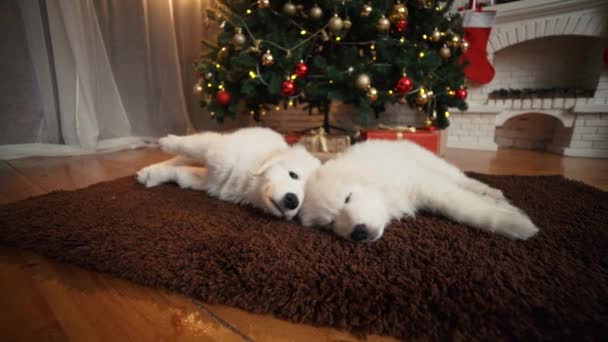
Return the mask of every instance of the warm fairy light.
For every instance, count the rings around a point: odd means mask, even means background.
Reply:
[[[405,38],[403,37],[401,37],[399,41],[399,42],[403,44],[405,42]]]
[[[216,64],[216,68],[219,69],[221,68],[221,65],[220,64]]]
[[[257,75],[255,71],[250,71],[249,74],[250,78],[252,78],[252,79],[257,77]]]
[[[218,87],[218,89],[222,90],[224,87],[223,83],[222,85],[221,83]]]
[[[256,111],[250,110],[249,114],[252,116],[256,113],[254,112]]]
[[[342,40],[341,39],[341,37],[340,36],[336,36],[335,40],[338,41]]]
[[[292,74],[290,77],[291,80],[296,80],[297,79],[297,75],[296,74]]]
[[[307,33],[307,31],[305,30],[301,30],[300,33],[302,35],[306,35]]]
[[[373,50],[375,49],[375,44],[371,44],[370,49]]]
[[[391,95],[393,95],[393,90],[388,90],[388,94]]]
[[[447,110],[445,113],[445,117],[447,118],[451,115],[450,114]]]
[[[275,105],[275,110],[278,111],[280,111],[281,107],[277,105],[276,107]]]
[[[435,9],[437,11],[441,11],[441,7],[440,6],[436,6]]]
[[[252,12],[252,10],[251,9],[247,9],[246,12],[246,14],[251,14]]]
[[[419,93],[420,91],[420,95],[421,94],[427,93],[426,92],[425,88],[420,88]]]
[[[329,83],[332,84],[333,84],[334,81],[333,80],[329,80]]]
[[[424,52],[420,52],[419,55],[420,58],[424,58],[425,54]]]
[[[208,83],[207,86],[210,88],[213,86],[212,83]]]
[[[428,37],[426,34],[423,34],[422,37],[425,41]]]
[[[449,93],[449,95],[453,96],[457,93],[456,92],[452,90],[452,91],[447,92]]]
[[[293,100],[289,100],[288,105],[289,107],[293,107],[294,105],[294,104]]]

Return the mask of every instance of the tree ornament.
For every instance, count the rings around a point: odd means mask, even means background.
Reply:
[[[448,42],[450,46],[457,48],[460,47],[461,41],[461,39],[459,35],[455,34],[453,34],[449,42]]]
[[[397,3],[393,5],[389,14],[389,19],[391,23],[396,24],[400,21],[406,19],[408,15],[408,11],[406,6],[405,5],[398,2]]]
[[[369,3],[364,5],[363,6],[360,15],[362,17],[368,17],[370,16],[372,12],[372,8],[371,3]]]
[[[239,47],[246,43],[246,39],[245,35],[242,34],[242,30],[240,27],[236,27],[236,32],[233,37],[232,40],[233,45],[238,48]]]
[[[299,77],[306,77],[308,73],[308,66],[302,61],[300,61],[297,65],[296,63],[295,71],[294,73]]]
[[[468,94],[467,90],[463,87],[459,88],[461,89],[456,90],[455,96],[459,99],[461,100],[465,100],[467,98]]]
[[[228,57],[229,55],[229,51],[227,47],[223,47],[218,51],[217,58],[218,60],[222,60]]]
[[[346,17],[345,21],[344,19],[343,22],[343,26],[344,30],[348,30],[352,27],[352,23],[349,17]]]
[[[371,102],[375,102],[378,98],[378,93],[377,89],[373,87],[369,87],[366,92],[366,96],[370,99]]]
[[[309,13],[311,19],[314,20],[319,20],[321,19],[323,15],[323,11],[319,6],[315,4],[310,10]]]
[[[338,32],[342,30],[344,26],[344,22],[337,14],[333,14],[335,15],[329,20],[328,25],[329,30],[334,33]]]
[[[292,96],[294,95],[296,91],[295,84],[293,81],[289,80],[285,80],[282,84],[281,89],[281,94],[284,96]]]
[[[435,27],[429,36],[429,40],[432,42],[439,42],[441,39],[441,32]]]
[[[363,73],[358,75],[355,81],[355,85],[358,89],[365,90],[370,86],[371,82],[369,75]]]
[[[387,32],[390,28],[390,21],[383,15],[379,20],[376,26],[376,27],[379,32]]]
[[[419,105],[424,105],[429,102],[430,97],[429,93],[424,90],[425,89],[420,89],[416,99],[416,103]]]
[[[262,9],[270,7],[270,0],[257,0],[258,8]]]
[[[449,47],[446,47],[448,46],[444,44],[443,47],[440,48],[439,53],[440,57],[445,60],[449,59],[451,56],[451,51]]]
[[[283,5],[283,13],[288,16],[295,16],[297,13],[297,7],[290,1],[289,1]]]
[[[414,85],[413,84],[413,80],[405,75],[403,75],[398,81],[396,85],[395,90],[400,94],[408,93],[408,92],[412,91]]]
[[[405,105],[403,104],[407,104],[407,99],[404,97],[400,97],[398,101],[399,103]]]
[[[202,79],[201,79],[194,85],[193,90],[194,95],[199,96],[203,95],[204,89],[202,85]]]
[[[206,72],[204,75],[204,79],[207,80],[211,80],[213,77],[213,73],[211,72]]]
[[[404,32],[407,27],[408,23],[407,19],[403,19],[399,21],[395,24],[395,26],[397,31],[400,32]]]
[[[274,57],[269,49],[268,51],[267,49],[266,53],[263,54],[261,58],[262,65],[267,67],[268,66],[272,66],[274,63]]]
[[[467,51],[469,47],[469,43],[465,40],[463,39],[460,46],[461,52],[463,53],[467,52]]]
[[[231,100],[231,93],[225,90],[221,90],[216,93],[216,101],[219,105],[223,106],[227,106],[230,104]]]
[[[426,118],[424,123],[425,125],[425,127],[430,128],[432,125],[432,120],[430,118]]]

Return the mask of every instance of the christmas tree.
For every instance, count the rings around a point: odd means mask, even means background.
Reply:
[[[206,14],[220,25],[221,30],[215,42],[204,41],[201,56],[196,65],[196,72],[200,78],[193,91],[201,97],[201,102],[218,121],[237,114],[237,104],[244,102],[248,113],[258,119],[269,111],[304,102],[309,111],[316,109],[325,114],[325,126],[329,129],[328,114],[332,100],[352,104],[359,110],[361,124],[366,123],[371,115],[378,115],[384,111],[387,104],[399,103],[416,109],[426,114],[426,125],[444,128],[448,126],[449,107],[466,109],[463,66],[458,60],[469,44],[461,39],[460,15],[447,13],[453,1],[421,0],[377,0],[373,1],[353,0],[219,0],[218,6]]]

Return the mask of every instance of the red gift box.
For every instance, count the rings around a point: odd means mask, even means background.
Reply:
[[[439,154],[440,150],[440,134],[435,130],[424,128],[416,128],[415,131],[400,131],[388,129],[379,129],[365,130],[361,132],[361,135],[364,140],[409,140],[423,147],[436,154]]]

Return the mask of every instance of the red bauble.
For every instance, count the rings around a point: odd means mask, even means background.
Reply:
[[[290,80],[287,80],[282,83],[281,91],[282,95],[287,96],[292,96],[295,94],[296,90],[294,82]]]
[[[230,92],[223,90],[221,90],[216,93],[216,101],[219,105],[224,106],[226,106],[230,104],[231,100],[231,96]]]
[[[397,31],[399,32],[403,32],[407,28],[408,22],[406,19],[401,19],[403,20],[399,20],[395,25]]]
[[[305,63],[301,62],[297,64],[296,65],[295,70],[295,74],[299,77],[305,77],[308,73],[308,67]]]
[[[462,88],[461,88],[457,90],[455,94],[456,97],[462,100],[464,100],[466,99],[468,94],[466,89]]]
[[[402,76],[397,83],[395,88],[398,93],[403,94],[409,92],[413,89],[413,83],[412,79],[406,76]]]

